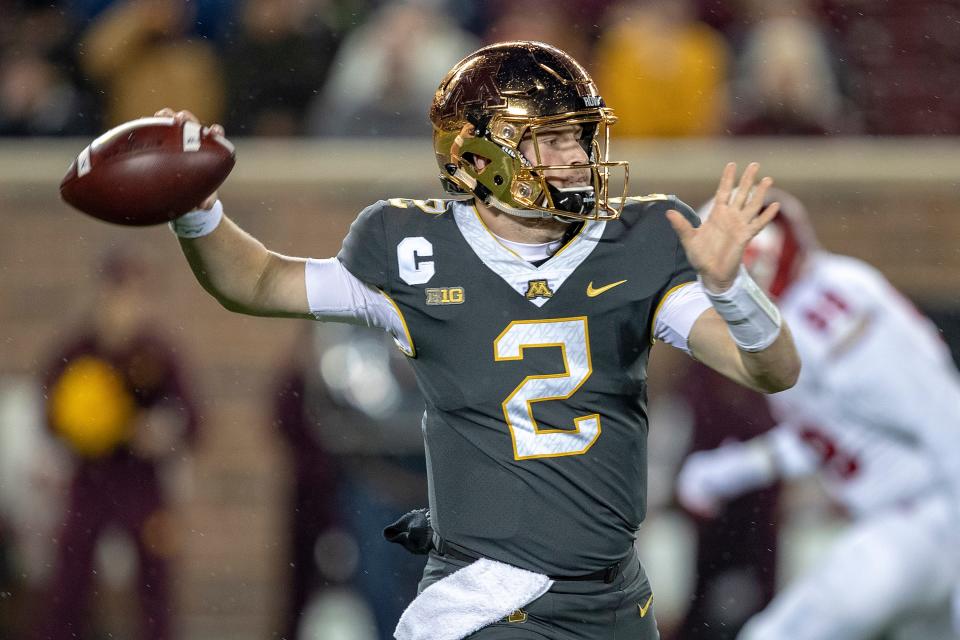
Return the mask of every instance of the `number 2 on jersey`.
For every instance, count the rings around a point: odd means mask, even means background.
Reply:
[[[601,432],[599,413],[574,418],[575,429],[544,429],[539,427],[533,416],[533,403],[569,399],[592,374],[587,317],[574,317],[557,319],[518,321],[511,322],[494,341],[494,357],[496,361],[523,360],[525,348],[560,347],[565,367],[562,373],[527,376],[502,403],[504,416],[512,438],[515,459],[520,460],[583,454],[594,444]]]

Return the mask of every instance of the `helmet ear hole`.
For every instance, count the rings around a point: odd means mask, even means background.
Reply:
[[[494,183],[499,186],[503,184],[504,180],[502,176],[498,174],[496,174],[493,179]]]
[[[490,159],[478,154],[470,152],[467,152],[462,155],[463,160],[467,162],[474,167],[478,174],[482,173],[491,163]]]

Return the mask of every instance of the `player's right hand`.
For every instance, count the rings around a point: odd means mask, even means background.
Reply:
[[[165,107],[154,113],[154,117],[173,117],[175,120],[183,122],[188,121],[201,124],[198,118],[193,113],[188,110],[181,110],[177,111],[169,107]],[[207,210],[211,209],[218,198],[218,194],[216,191],[207,197],[199,204],[197,208]],[[219,124],[214,124],[209,127],[211,134],[225,136],[225,129]]]

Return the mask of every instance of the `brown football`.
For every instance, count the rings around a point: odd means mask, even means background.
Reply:
[[[208,128],[192,122],[179,122],[171,117],[148,117],[121,124],[101,135],[82,151],[71,165],[60,184],[61,197],[78,210],[104,221],[127,226],[147,226],[169,221],[193,209],[222,184],[235,164],[235,147],[222,136],[212,134]]]

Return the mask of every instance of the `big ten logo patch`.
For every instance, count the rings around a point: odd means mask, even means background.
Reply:
[[[445,287],[443,288],[427,288],[425,291],[427,305],[454,305],[463,304],[465,297],[465,293],[463,287]]]
[[[525,293],[525,298],[530,300],[540,298],[551,298],[554,294],[554,293],[549,286],[547,279],[537,279],[528,281],[528,287]]]

